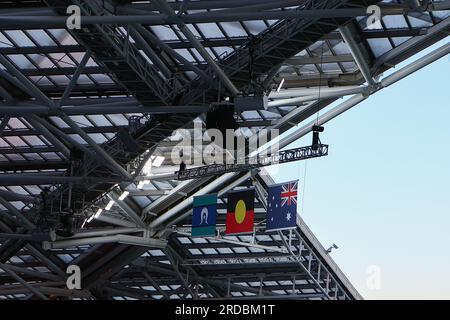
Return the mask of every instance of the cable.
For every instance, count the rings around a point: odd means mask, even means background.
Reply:
[[[324,45],[325,41],[323,40],[322,39],[321,53],[320,60],[319,79],[319,86],[318,93],[317,108],[316,121],[316,125],[320,125],[318,123],[320,110],[320,106],[321,90],[322,73],[323,69],[323,61],[324,49]]]
[[[307,160],[305,160],[305,167],[304,171],[303,184],[302,196],[301,213],[303,217],[304,215],[304,203],[305,195],[306,185],[307,167]]]

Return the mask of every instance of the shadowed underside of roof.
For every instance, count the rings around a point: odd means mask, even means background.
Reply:
[[[273,182],[264,171],[257,173],[241,172],[180,182],[172,179],[152,179],[142,188],[137,188],[142,167],[153,154],[166,159],[156,171],[163,174],[178,170],[169,156],[183,137],[171,134],[180,127],[192,131],[193,123],[204,123],[209,104],[237,95],[266,94],[269,100],[268,108],[263,110],[236,110],[237,134],[249,137],[265,129],[279,129],[282,134],[293,134],[321,109],[327,111],[338,98],[351,95],[357,103],[408,74],[408,69],[382,82],[392,68],[448,36],[450,1],[431,1],[426,8],[411,7],[411,1],[308,0],[146,1],[50,1],[0,1],[0,201],[0,299],[26,299],[43,298],[33,290],[48,298],[116,299],[234,298],[359,299],[359,295],[300,218],[295,232],[264,233],[264,189]],[[190,238],[189,228],[193,194],[219,192],[219,228],[223,229],[227,191],[252,186],[262,189],[255,202],[257,228],[254,237],[238,236],[207,239]],[[68,208],[76,214],[77,235],[58,246],[43,249],[44,237]],[[78,264],[83,272],[83,290],[70,290],[65,287],[66,269],[69,264]],[[66,8],[73,4],[81,6],[82,29],[65,28]],[[381,6],[383,17],[377,28],[367,28],[366,7],[375,4]],[[130,237],[158,239],[153,248],[124,241]],[[116,200],[111,209],[87,224],[85,220],[112,200]],[[426,60],[426,64],[448,53],[448,44]],[[122,189],[131,193],[124,201],[116,201]],[[324,114],[324,122],[333,118],[334,114]],[[416,63],[411,68],[423,67]]]

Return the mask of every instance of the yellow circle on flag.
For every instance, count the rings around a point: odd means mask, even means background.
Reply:
[[[246,205],[244,201],[243,200],[239,200],[236,205],[235,210],[235,219],[238,224],[240,224],[244,221],[246,214]]]

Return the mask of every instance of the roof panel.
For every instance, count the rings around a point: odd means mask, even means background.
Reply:
[[[35,47],[35,45],[32,41],[23,31],[19,30],[7,30],[3,32],[12,39],[16,45],[23,47]]]
[[[378,57],[392,49],[392,46],[387,38],[381,38],[379,39],[369,39],[367,40],[372,50],[376,57]]]
[[[27,30],[27,32],[38,45],[43,46],[57,46],[58,44],[43,30]]]

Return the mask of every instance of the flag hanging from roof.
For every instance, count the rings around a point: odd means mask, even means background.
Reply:
[[[210,236],[216,236],[216,226],[217,204],[217,194],[207,194],[209,195],[196,196],[193,200],[193,206],[192,227],[191,234],[193,237]]]
[[[269,186],[268,190],[267,207],[267,211],[266,230],[270,231],[296,228],[297,202],[297,194],[298,180],[285,183]]]
[[[232,192],[228,193],[227,213],[226,218],[226,228],[225,235],[234,234],[249,233],[253,232],[254,214],[254,202],[255,192],[254,188],[249,190]]]

